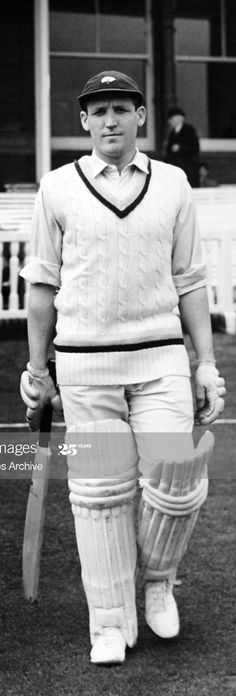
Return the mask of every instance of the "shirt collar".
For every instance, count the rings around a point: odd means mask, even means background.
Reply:
[[[91,171],[92,175],[94,178],[101,173],[106,170],[113,169],[115,165],[110,165],[105,162],[96,154],[94,149],[90,157]],[[146,174],[148,174],[147,157],[136,148],[134,156],[131,162],[125,167],[123,171],[133,166],[137,167],[140,170]]]

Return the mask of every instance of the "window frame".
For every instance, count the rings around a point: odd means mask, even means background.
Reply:
[[[205,55],[179,54],[175,53],[175,63],[202,63],[207,64],[211,63],[232,64],[236,64],[236,56],[228,56],[227,53],[226,20],[226,6],[227,0],[220,0],[220,23],[221,45],[221,53],[217,56]],[[201,152],[217,152],[215,151],[224,152],[236,152],[236,139],[200,138]],[[176,19],[180,18],[176,13],[175,18]]]
[[[154,117],[153,94],[153,54],[152,31],[151,4],[151,0],[145,0],[146,12],[147,34],[147,52],[143,53],[128,53],[106,52],[100,51],[99,28],[101,14],[99,12],[99,0],[95,0],[95,7],[96,35],[96,51],[53,51],[49,50],[49,59],[54,58],[77,58],[112,59],[125,60],[141,60],[145,61],[146,94],[145,94],[147,110],[146,127],[147,136],[143,137],[137,137],[137,146],[143,150],[151,150],[155,149],[155,136]],[[55,136],[51,135],[51,145],[52,151],[68,151],[78,149],[82,151],[88,151],[91,147],[91,138],[88,136]]]

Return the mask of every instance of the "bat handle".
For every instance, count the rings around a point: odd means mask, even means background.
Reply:
[[[50,442],[50,437],[52,421],[53,409],[51,404],[45,404],[42,413],[39,432],[39,445],[42,447],[48,447]],[[55,359],[49,359],[47,364],[49,371],[49,373],[54,382],[56,387],[56,378]]]
[[[56,371],[55,360],[54,358],[50,358],[47,363],[47,368],[48,366],[49,373],[55,385],[56,386],[57,386],[56,375]]]

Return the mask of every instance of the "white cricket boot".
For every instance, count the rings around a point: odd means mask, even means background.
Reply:
[[[178,611],[175,599],[173,595],[171,584],[165,580],[164,581],[148,582],[145,587],[145,605],[146,609],[145,614],[146,622],[155,634],[162,638],[172,638],[178,635],[180,629],[180,625]]]
[[[114,664],[123,663],[125,659],[126,642],[122,634],[121,630],[115,627],[107,627],[103,629],[103,634],[96,637],[90,654],[91,662],[98,664]]]

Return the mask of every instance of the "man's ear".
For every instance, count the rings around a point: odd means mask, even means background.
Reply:
[[[141,105],[141,106],[137,108],[138,123],[138,127],[142,127],[144,125],[146,118],[146,109],[144,105]]]
[[[89,128],[88,119],[88,115],[86,111],[81,111],[80,114],[81,124],[84,130],[88,132],[90,130]]]

